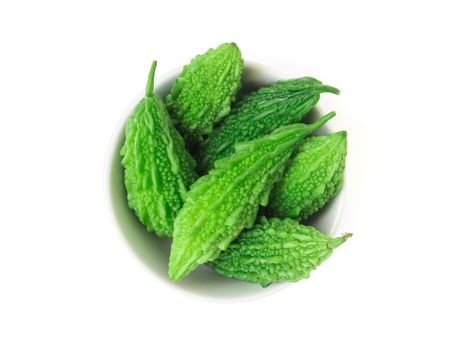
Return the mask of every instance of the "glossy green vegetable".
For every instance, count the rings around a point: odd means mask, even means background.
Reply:
[[[344,130],[327,136],[316,136],[306,139],[297,155],[291,160],[281,180],[275,185],[271,194],[267,211],[269,215],[283,218],[287,217],[299,219],[306,219],[320,209],[332,198],[336,195],[342,186],[347,148],[347,134]]]
[[[215,163],[215,167],[209,174],[198,179],[188,193],[185,204],[175,220],[169,268],[169,277],[175,281],[181,279],[199,265],[216,258],[240,232],[243,228],[253,226],[259,205],[266,206],[268,199],[269,193],[274,182],[279,179],[286,163],[294,149],[299,145],[304,137],[317,129],[334,116],[334,112],[309,125],[299,124],[281,127],[271,134],[259,139],[247,142],[236,144],[234,154],[230,156],[219,160]]]
[[[339,90],[333,87],[325,85],[313,78],[305,77],[303,78],[281,81],[258,90],[245,96],[233,105],[231,114],[224,119],[221,126],[214,130],[200,147],[198,156],[200,172],[205,172],[211,169],[215,160],[234,153],[234,143],[256,139],[270,133],[278,127],[299,122],[317,103],[321,93],[326,92],[338,94]]]
[[[123,158],[122,163],[125,169],[124,180],[127,192],[128,204],[135,212],[140,221],[145,225],[148,231],[155,231],[158,236],[171,236],[173,229],[173,222],[183,203],[187,190],[195,179],[195,163],[185,148],[184,141],[175,128],[160,97],[153,94],[153,84],[156,61],[154,61],[150,71],[145,98],[140,101],[129,118],[125,129],[126,139],[121,151]]]
[[[264,287],[272,283],[285,281],[294,282],[309,277],[310,273],[332,254],[333,249],[345,242],[352,234],[347,234],[337,238],[332,238],[319,232],[313,227],[301,225],[291,219],[270,219],[262,218],[261,223],[256,225],[251,229],[244,231],[237,240],[231,243],[226,251],[222,252],[217,259],[208,264],[224,276],[252,283],[259,283]]]
[[[202,55],[197,56],[187,65],[183,69],[173,86],[166,102],[170,113],[175,120],[179,129],[187,139],[196,140],[202,135],[210,133],[215,123],[219,121],[230,112],[230,106],[241,84],[240,80],[243,67],[243,61],[239,48],[233,43],[225,43],[215,49],[211,49]]]

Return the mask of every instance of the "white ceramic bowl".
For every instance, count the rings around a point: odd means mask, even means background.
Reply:
[[[171,240],[159,238],[152,233],[147,232],[145,228],[136,218],[132,210],[128,207],[125,188],[123,182],[123,170],[121,164],[120,149],[124,141],[124,126],[134,107],[144,95],[143,91],[131,104],[122,117],[112,139],[108,152],[105,172],[106,178],[106,192],[108,201],[119,230],[129,246],[141,261],[149,268],[152,277],[156,279],[163,286],[174,288],[199,297],[220,301],[235,301],[252,299],[269,295],[283,289],[290,284],[286,283],[275,284],[264,288],[258,285],[251,284],[223,277],[206,266],[200,266],[182,281],[174,283],[167,278],[167,271]],[[242,93],[256,89],[287,77],[271,68],[252,62],[246,62],[242,78]],[[311,219],[310,224],[327,234],[333,234],[340,217],[344,191],[341,191],[326,207]],[[155,83],[155,93],[165,97],[182,68],[178,68],[157,79]],[[304,121],[308,123],[331,111],[323,108],[323,97],[319,104]],[[327,124],[318,131],[319,134],[326,134],[332,132]]]

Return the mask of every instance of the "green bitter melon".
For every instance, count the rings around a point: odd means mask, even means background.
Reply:
[[[170,93],[167,97],[167,107],[184,137],[192,142],[199,140],[200,136],[211,132],[214,124],[219,121],[230,112],[230,107],[241,84],[241,75],[243,67],[243,61],[240,50],[235,43],[225,43],[214,49],[209,49],[206,53],[196,56],[189,64],[185,66],[171,89]]]
[[[186,150],[184,142],[173,124],[161,98],[153,93],[154,77],[156,66],[156,61],[154,61],[150,70],[145,97],[137,105],[128,120],[125,130],[125,142],[121,150],[122,162],[125,169],[124,174],[124,180],[127,193],[128,204],[135,212],[140,221],[145,225],[148,231],[153,231],[159,236],[172,236],[173,223],[182,205],[188,188],[196,178],[195,169],[195,162]]]
[[[314,227],[304,226],[289,218],[281,220],[276,218],[268,219],[263,217],[260,222],[251,229],[243,231],[239,238],[230,244],[226,250],[220,254],[218,258],[208,264],[221,274],[229,278],[233,278],[252,283],[259,283],[264,287],[272,283],[281,282],[295,282],[309,277],[310,273],[332,254],[333,249],[345,242],[352,234],[347,234],[337,238],[332,238],[319,232]]]
[[[234,144],[238,142],[252,140],[270,133],[281,126],[299,122],[315,106],[323,92],[339,94],[339,90],[333,87],[325,85],[310,76],[296,79],[280,81],[269,86],[263,87],[250,94],[246,95],[232,106],[232,112],[223,120],[221,125],[213,131],[201,145],[198,155],[198,164],[201,174],[211,169],[215,160],[232,154],[234,150]]]
[[[310,125],[298,124],[281,127],[271,134],[259,139],[247,142],[236,144],[234,154],[230,156],[219,160],[215,163],[215,167],[209,174],[198,179],[193,185],[188,193],[185,203],[175,221],[169,267],[169,276],[171,280],[176,281],[187,275],[199,265],[216,258],[240,232],[243,228],[252,226],[256,217],[259,205],[265,206],[273,184],[282,174],[285,164],[294,150],[301,142],[304,137],[316,130],[336,114],[331,113]]]
[[[314,136],[305,140],[296,156],[290,162],[282,178],[274,187],[271,193],[267,211],[269,215],[283,218],[287,217],[304,220],[319,210],[332,198],[336,195],[342,186],[347,149],[347,134],[344,130],[327,136]]]

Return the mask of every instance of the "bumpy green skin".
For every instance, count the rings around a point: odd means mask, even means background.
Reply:
[[[150,94],[140,101],[129,118],[125,129],[126,139],[121,151],[123,165],[125,170],[124,175],[124,180],[127,192],[128,204],[135,212],[140,221],[145,225],[148,231],[153,231],[159,236],[171,237],[173,229],[173,223],[183,204],[188,187],[195,181],[195,162],[186,150],[184,141],[175,128],[171,120],[163,102],[159,96],[152,94],[153,75],[156,64],[154,63],[150,72],[149,86],[151,84]]]
[[[283,218],[287,217],[304,220],[319,210],[338,193],[342,185],[347,149],[347,134],[344,130],[327,136],[316,136],[306,139],[297,155],[291,160],[282,178],[273,188],[267,210],[268,215]]]
[[[271,134],[262,138],[236,145],[234,154],[216,162],[215,167],[209,174],[198,179],[188,193],[185,204],[179,213],[175,221],[169,268],[169,276],[171,280],[176,281],[187,275],[199,265],[216,258],[240,232],[243,228],[252,226],[256,217],[259,205],[266,206],[273,183],[281,176],[285,165],[292,152],[306,135],[314,131],[334,115],[329,115],[310,125],[298,124],[282,127]]]
[[[186,140],[198,140],[200,136],[211,132],[214,124],[219,121],[230,112],[230,107],[241,84],[240,80],[243,67],[243,61],[239,48],[233,43],[225,43],[215,49],[211,49],[202,55],[197,56],[187,65],[183,69],[173,86],[166,102],[169,111]]]
[[[262,218],[261,223],[256,225],[251,229],[244,231],[237,240],[231,243],[226,251],[222,252],[217,259],[208,264],[224,276],[252,283],[259,283],[264,287],[277,282],[295,282],[309,277],[310,273],[332,254],[333,249],[341,244],[352,235],[348,234],[338,238],[332,238],[321,233],[312,227],[300,225],[297,221],[288,218],[282,220],[274,218],[270,219]]]
[[[328,92],[339,94],[339,90],[330,86],[324,85],[319,81],[310,77],[281,81],[266,87],[261,88],[245,96],[233,105],[231,113],[223,120],[222,125],[213,131],[200,147],[198,155],[200,173],[203,173],[211,169],[215,160],[233,154],[235,143],[252,140],[268,134],[279,127],[299,122],[316,105],[322,92]]]

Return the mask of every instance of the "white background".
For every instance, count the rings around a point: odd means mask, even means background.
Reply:
[[[0,168],[0,349],[228,349],[237,348],[366,349],[453,349],[453,189],[453,71],[452,34],[454,27],[449,2],[283,1],[231,1],[203,3],[196,1],[123,1],[1,1],[0,6]],[[107,210],[103,190],[103,168],[110,137],[127,104],[143,89],[151,60],[159,60],[157,76],[188,62],[194,55],[226,41],[236,41],[246,59],[257,61],[298,77],[309,71],[343,91],[338,98],[350,113],[336,116],[335,126],[349,130],[349,183],[347,205],[339,231],[351,231],[355,235],[309,278],[267,298],[241,303],[218,303],[199,300],[156,284],[151,272],[140,263],[118,233]]]

